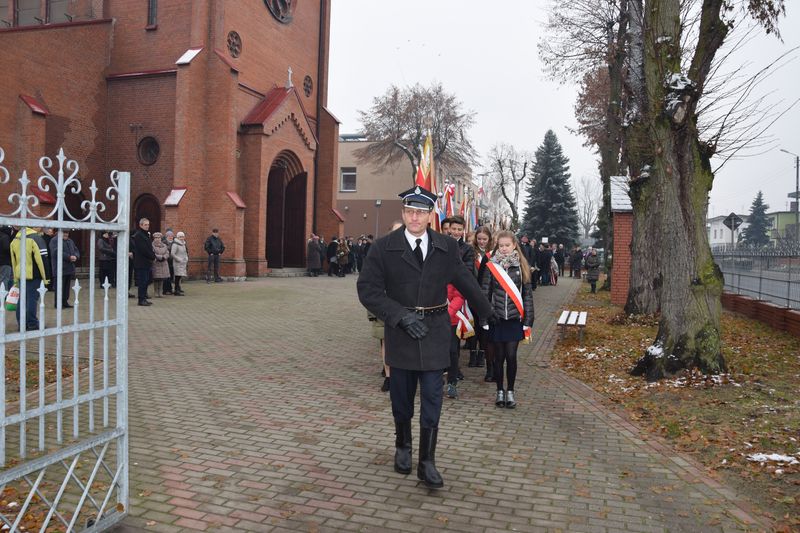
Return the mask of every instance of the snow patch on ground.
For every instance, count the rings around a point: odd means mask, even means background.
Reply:
[[[788,465],[800,464],[800,460],[795,457],[774,453],[770,454],[758,453],[747,455],[747,460],[755,462],[764,463],[768,461],[783,463],[790,464]]]

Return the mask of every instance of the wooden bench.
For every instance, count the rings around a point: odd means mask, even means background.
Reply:
[[[563,339],[566,333],[569,328],[577,328],[579,332],[579,341],[582,345],[583,339],[583,335],[588,315],[587,311],[574,311],[564,310],[559,317],[557,324],[560,330],[560,338]]]

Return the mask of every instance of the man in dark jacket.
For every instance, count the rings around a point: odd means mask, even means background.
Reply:
[[[138,292],[138,305],[143,306],[153,305],[151,301],[147,299],[147,289],[149,285],[151,276],[151,271],[155,256],[149,231],[150,222],[146,217],[139,220],[139,228],[134,234],[132,238],[133,254],[133,264]]]
[[[326,257],[328,261],[328,276],[339,276],[339,268],[337,255],[338,253],[338,245],[339,245],[337,236],[333,236],[330,243],[327,246]]]
[[[61,231],[62,235],[61,244],[61,255],[58,254],[59,242],[58,238],[52,238],[49,243],[49,254],[52,267],[52,289],[54,293],[54,307],[58,308],[58,292],[61,291],[61,308],[72,308],[68,301],[71,287],[71,283],[75,276],[77,262],[80,258],[80,253],[75,243],[69,238],[70,230],[66,228]]]
[[[395,471],[404,474],[410,474],[412,446],[411,428],[417,384],[421,387],[420,404],[420,445],[417,475],[428,488],[442,488],[443,481],[435,465],[435,453],[442,402],[442,371],[449,366],[449,351],[452,333],[447,306],[447,285],[452,283],[480,316],[492,317],[491,305],[481,291],[475,278],[464,265],[457,242],[429,229],[428,225],[436,197],[430,191],[417,187],[400,194],[403,201],[402,217],[404,226],[379,239],[372,245],[357,283],[359,299],[366,308],[385,324],[385,359],[391,370],[390,395],[396,432]]]
[[[214,282],[221,282],[224,280],[219,276],[220,260],[220,255],[224,253],[225,247],[223,242],[220,238],[218,229],[214,228],[211,235],[205,240],[204,249],[208,255],[208,262],[206,279],[207,283],[211,283],[212,269],[213,269]]]

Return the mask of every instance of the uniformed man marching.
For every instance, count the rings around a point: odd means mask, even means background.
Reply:
[[[452,283],[480,316],[492,316],[492,308],[477,283],[463,263],[457,241],[451,238],[432,231],[428,227],[435,199],[432,193],[419,186],[399,194],[403,200],[402,217],[404,226],[377,240],[370,249],[357,283],[359,299],[364,306],[385,323],[385,362],[391,367],[390,394],[396,433],[395,470],[403,475],[411,473],[412,440],[411,425],[418,381],[421,388],[419,457],[417,476],[428,488],[442,488],[443,480],[435,465],[435,452],[442,401],[443,370],[449,366],[449,350],[452,332],[447,303],[447,284]]]

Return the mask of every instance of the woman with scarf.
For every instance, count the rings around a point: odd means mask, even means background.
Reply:
[[[516,408],[514,391],[517,369],[517,349],[520,341],[529,336],[534,317],[530,269],[514,234],[509,231],[501,231],[496,235],[495,246],[490,259],[486,264],[486,272],[482,280],[481,286],[491,303],[497,319],[493,325],[482,319],[481,325],[484,330],[488,330],[489,339],[494,351],[494,374],[496,385],[496,407]],[[504,391],[504,366],[506,371],[507,389]]]
[[[491,256],[492,236],[490,229],[485,226],[481,226],[476,230],[472,244],[475,252],[475,269],[479,285],[482,285],[484,277],[488,275],[486,264],[489,260]],[[477,348],[475,355],[475,363],[469,366],[486,367],[484,382],[490,382],[494,381],[494,354],[493,347],[489,341],[488,332],[481,328],[476,328]],[[480,324],[480,317],[476,317],[475,323]],[[472,363],[472,352],[469,359]]]

